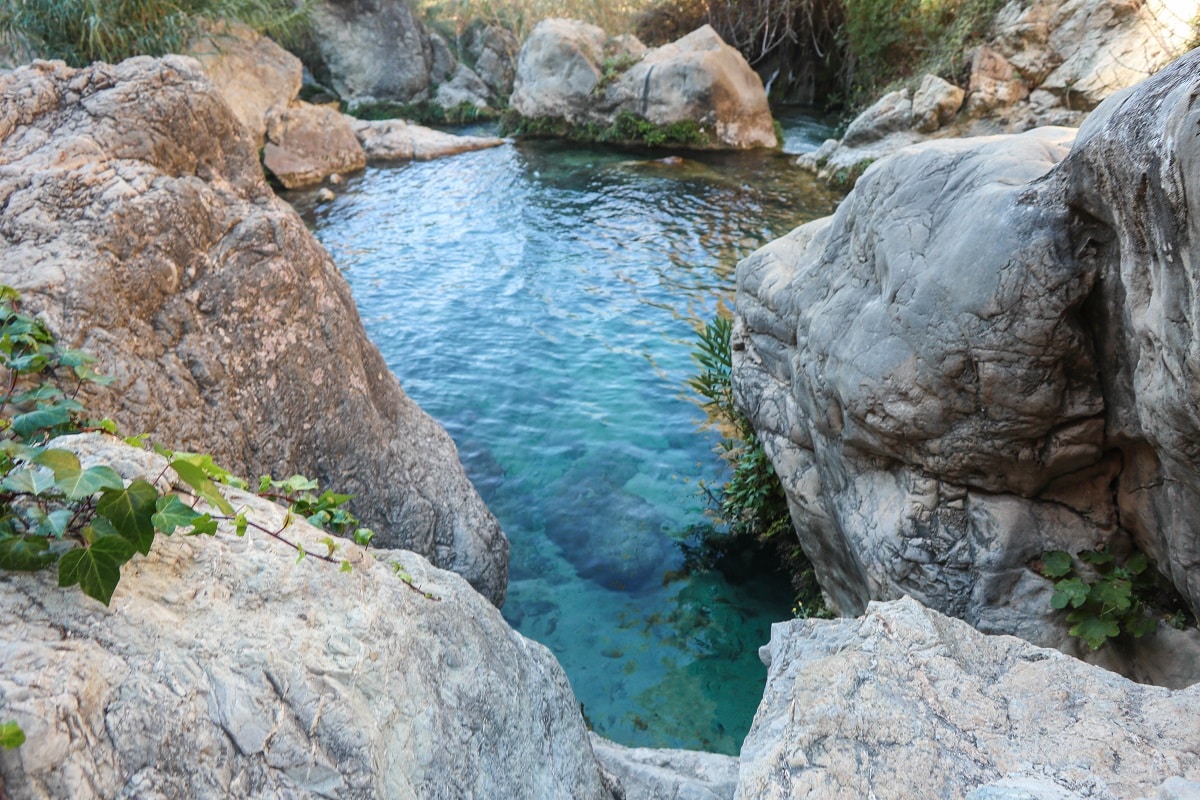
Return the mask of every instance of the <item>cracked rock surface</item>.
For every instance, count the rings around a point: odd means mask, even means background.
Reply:
[[[29,738],[17,751],[0,751],[0,790],[11,800],[130,798],[374,799],[557,798],[607,799],[579,707],[561,668],[547,649],[513,632],[494,608],[462,579],[409,552],[361,549],[338,539],[336,556],[355,563],[349,574],[310,556],[298,562],[295,551],[253,529],[240,539],[224,524],[216,536],[158,538],[149,555],[130,562],[108,608],[77,591],[56,588],[54,572],[0,574],[0,698],[6,721],[15,717]],[[100,434],[57,440],[80,455],[83,464],[109,463],[127,479],[160,475],[165,460]],[[281,525],[286,510],[254,495],[223,487],[229,500],[253,521],[273,529]],[[312,554],[325,553],[324,533],[298,520],[285,533]],[[398,562],[421,591],[414,591],[392,569]]]
[[[305,474],[357,498],[352,508],[378,535],[376,544],[412,549],[444,568],[458,572],[495,603],[503,603],[507,580],[508,541],[464,474],[451,438],[405,394],[364,332],[349,289],[331,259],[293,210],[265,185],[254,142],[191,58],[139,59],[77,70],[41,61],[0,77],[0,280],[21,290],[28,308],[42,315],[64,344],[93,353],[116,383],[88,398],[89,412],[113,417],[125,432],[147,432],[170,448],[211,453],[219,463],[244,476]]]
[[[1045,127],[1017,136],[930,142],[904,150],[868,170],[834,216],[808,224],[759,250],[739,265],[733,378],[738,402],[750,415],[787,490],[797,533],[833,603],[845,613],[860,613],[868,601],[909,595],[989,632],[1013,633],[1043,645],[1063,645],[1063,629],[1049,607],[1050,584],[1029,566],[1048,549],[1079,551],[1105,544],[1120,555],[1135,545],[1153,558],[1195,610],[1200,608],[1200,543],[1191,520],[1200,519],[1200,307],[1195,303],[1200,216],[1187,200],[1200,190],[1200,51],[1195,51],[1153,78],[1104,102],[1079,132]],[[1159,677],[1134,654],[1121,668],[1144,679],[1180,685],[1200,679],[1191,654]]]

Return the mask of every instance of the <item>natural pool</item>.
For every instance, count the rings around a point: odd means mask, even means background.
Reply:
[[[705,519],[696,481],[721,478],[713,437],[696,429],[702,414],[686,391],[696,327],[730,297],[736,260],[803,222],[830,212],[838,199],[778,153],[688,155],[682,164],[666,164],[642,153],[534,141],[435,161],[372,169],[347,182],[334,202],[317,206],[313,192],[291,197],[350,281],[368,332],[409,394],[455,437],[465,469],[512,541],[511,577],[504,615],[517,630],[551,648],[562,664],[592,726],[602,734],[624,744],[697,748],[736,754],[753,716],[767,674],[757,655],[772,622],[790,616],[791,590],[777,575],[733,582],[718,570],[686,572],[678,539]],[[811,115],[782,115],[790,152],[815,148],[830,130]]]

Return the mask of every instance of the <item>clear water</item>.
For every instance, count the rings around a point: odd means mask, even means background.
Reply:
[[[696,481],[721,478],[712,436],[696,429],[702,415],[685,388],[697,326],[729,299],[736,260],[806,220],[829,213],[838,200],[779,154],[691,155],[681,164],[662,163],[647,154],[546,143],[524,143],[435,161],[372,169],[346,183],[335,202],[318,206],[311,192],[291,197],[344,271],[370,335],[410,395],[454,436],[467,472],[512,541],[511,577],[504,615],[516,629],[551,648],[562,664],[592,726],[605,736],[630,745],[686,747],[736,754],[760,698],[765,677],[756,649],[768,640],[770,622],[791,616],[787,582],[767,575],[734,584],[719,571],[687,573],[677,539],[705,519]],[[809,116],[785,116],[789,151],[815,148],[829,129]]]

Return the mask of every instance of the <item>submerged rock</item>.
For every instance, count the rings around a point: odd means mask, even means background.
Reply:
[[[559,124],[559,134],[571,138],[586,137],[588,125],[598,129],[621,124],[623,117],[638,119],[665,133],[673,126],[693,126],[688,135],[670,136],[660,144],[689,146],[700,149],[739,149],[778,146],[762,81],[737,51],[725,44],[708,24],[671,44],[648,51],[633,37],[610,38],[598,27],[571,20],[551,19],[539,23],[522,47],[510,108],[534,126],[540,120]],[[615,128],[609,139],[636,143],[639,137]],[[647,131],[640,137],[648,140],[654,133]]]
[[[1185,200],[1197,189],[1200,51],[1195,51],[1148,81],[1105,102],[1080,132],[1044,128],[1020,136],[932,142],[907,149],[869,169],[833,217],[805,225],[739,264],[733,381],[740,406],[749,412],[788,494],[797,533],[834,605],[855,614],[870,600],[911,596],[990,632],[1014,633],[1041,644],[1063,645],[1066,625],[1050,607],[1051,584],[1034,569],[1045,550],[1084,551],[1104,544],[1120,559],[1134,546],[1151,556],[1195,611],[1200,609],[1200,546],[1187,520],[1200,518],[1200,402],[1199,319],[1185,300],[1196,288],[1197,210]],[[1143,645],[1176,685],[1200,679],[1193,649]],[[1133,674],[1152,674],[1134,650],[1110,662]]]
[[[818,797],[828,800],[908,800],[925,797],[970,797],[980,800],[1073,800],[1077,797],[1114,800],[1152,794],[1166,777],[1200,780],[1200,722],[1193,711],[1200,700],[1200,686],[1178,691],[1140,685],[1052,650],[1038,648],[1010,636],[984,636],[967,625],[907,600],[871,604],[861,619],[791,621],[774,625],[770,644],[762,650],[770,669],[764,698],[741,752],[737,799],[746,800]],[[1018,793],[1022,786],[1040,786],[1039,793]],[[1018,791],[1000,793],[999,781]],[[992,791],[971,791],[992,783]]]
[[[117,380],[88,399],[89,410],[113,417],[126,432],[148,432],[168,447],[209,452],[224,466],[249,477],[303,473],[357,497],[352,507],[386,546],[406,546],[463,575],[496,604],[503,601],[507,578],[507,540],[464,474],[451,438],[407,397],[364,332],[349,289],[330,258],[294,211],[265,184],[254,142],[192,58],[142,58],[76,70],[59,63],[37,63],[0,77],[0,194],[5,204],[0,227],[0,281],[16,286],[64,342],[99,356],[101,370]]]
[[[0,791],[11,800],[42,798],[364,798],[580,798],[606,800],[582,716],[565,676],[550,651],[510,630],[497,610],[460,578],[407,551],[365,550],[338,538],[336,555],[354,564],[349,574],[311,557],[297,563],[295,551],[254,529],[239,538],[224,525],[216,536],[158,538],[149,555],[130,562],[108,609],[74,589],[58,589],[52,573],[0,573],[0,689],[5,721],[16,718],[28,738],[16,751],[0,750]],[[59,441],[79,453],[84,464],[111,463],[128,479],[160,475],[164,459],[95,434]],[[272,529],[282,526],[285,510],[249,493],[223,487],[228,498],[252,520]],[[285,534],[312,553],[326,553],[325,533],[295,520]],[[394,565],[412,577],[410,586]]]

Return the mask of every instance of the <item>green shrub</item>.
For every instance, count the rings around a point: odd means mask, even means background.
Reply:
[[[716,526],[702,535],[702,546],[718,551],[753,548],[767,548],[775,553],[780,565],[790,578],[796,595],[795,613],[802,616],[828,616],[811,564],[800,547],[792,527],[787,501],[782,485],[749,419],[734,405],[731,348],[732,318],[726,313],[720,313],[698,332],[698,341],[692,356],[700,370],[687,384],[700,398],[699,404],[706,414],[705,426],[719,433],[718,452],[729,468],[729,476],[721,487],[700,486],[709,499]]]
[[[716,141],[715,133],[711,128],[689,120],[679,121],[665,125],[658,125],[629,112],[621,112],[609,126],[603,126],[595,123],[575,124],[558,117],[527,118],[511,110],[501,116],[500,135],[530,138],[556,138],[585,143],[644,146],[654,148],[672,147],[703,148]]]
[[[347,108],[346,113],[359,119],[372,120],[403,119],[423,125],[455,125],[493,120],[499,118],[499,113],[491,108],[481,108],[466,102],[447,108],[431,101],[423,101],[415,103],[402,103],[391,101],[379,101],[377,102],[358,104]]]
[[[96,61],[117,62],[135,55],[160,55],[179,51],[204,27],[220,21],[241,22],[284,42],[303,33],[309,26],[310,0],[294,3],[290,0],[0,0],[0,36],[34,56],[62,59],[74,66],[84,66]]]

